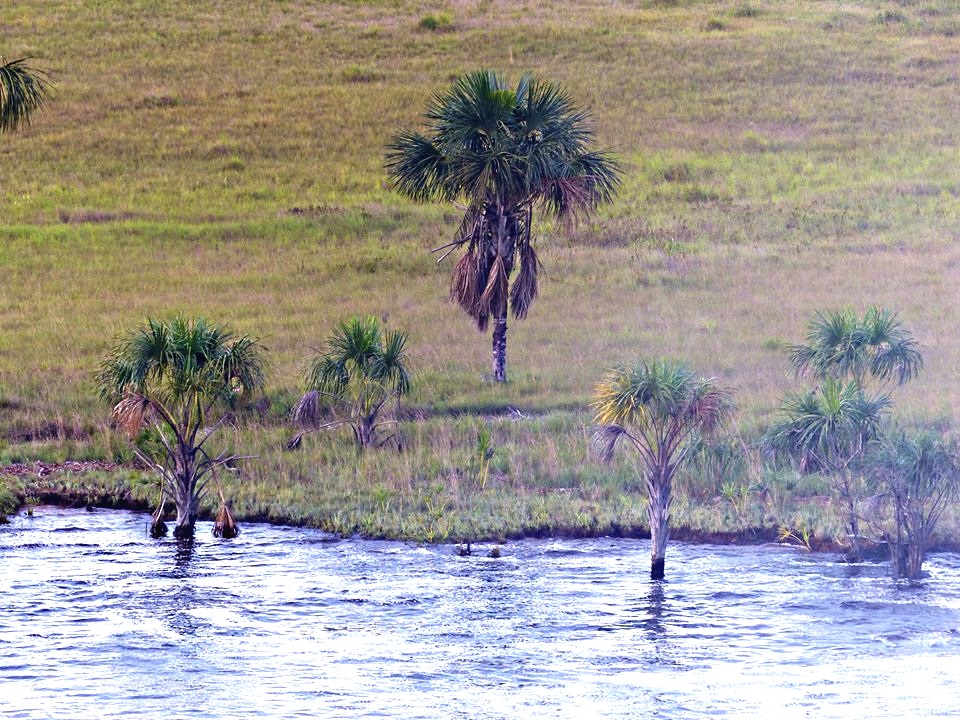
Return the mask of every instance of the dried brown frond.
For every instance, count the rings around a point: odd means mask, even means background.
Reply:
[[[503,259],[499,254],[491,265],[484,290],[477,306],[488,315],[499,316],[506,310],[509,290],[507,269]]]
[[[458,228],[455,235],[454,242],[458,244],[470,243],[470,249],[472,250],[476,242],[477,237],[483,232],[483,226],[485,221],[485,217],[482,208],[470,207],[464,215]]]
[[[150,407],[150,402],[145,396],[138,393],[129,392],[113,407],[113,417],[117,427],[131,438],[136,438],[143,426]]]
[[[526,243],[521,250],[520,255],[521,264],[519,273],[512,286],[510,296],[511,311],[516,319],[522,319],[526,316],[539,291],[539,283],[538,278],[541,265],[534,248]]]
[[[316,425],[321,421],[322,409],[319,392],[312,390],[304,395],[294,406],[291,412],[292,421],[305,425]]]
[[[285,450],[294,450],[299,449],[302,445],[303,436],[307,433],[301,432],[293,436],[285,445]]]
[[[221,505],[216,517],[212,532],[215,537],[220,537],[226,539],[230,539],[236,537],[239,533],[239,529],[234,517],[228,505],[222,500]]]
[[[612,461],[616,447],[620,439],[626,435],[626,431],[622,426],[615,424],[607,424],[595,428],[592,435],[590,445],[593,456],[600,462],[605,464]]]
[[[162,501],[152,516],[151,522],[149,526],[149,533],[151,537],[155,539],[165,537],[168,532],[168,527],[162,518],[163,514],[163,504]]]
[[[476,256],[472,250],[468,250],[457,263],[453,271],[450,289],[450,298],[472,317],[476,318],[479,295],[477,284],[477,277]]]

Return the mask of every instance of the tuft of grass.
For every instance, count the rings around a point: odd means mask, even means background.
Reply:
[[[733,17],[742,18],[755,18],[761,16],[764,11],[759,7],[749,2],[741,2],[731,13]]]
[[[888,9],[879,12],[876,16],[876,22],[882,25],[892,25],[906,23],[908,19],[904,13],[898,10]]]
[[[350,65],[343,70],[342,75],[343,81],[347,83],[371,83],[380,81],[385,78],[385,74],[379,70],[365,65]]]
[[[421,18],[418,25],[420,29],[435,32],[443,32],[452,30],[454,26],[454,18],[448,13],[442,11],[437,13],[429,13]]]

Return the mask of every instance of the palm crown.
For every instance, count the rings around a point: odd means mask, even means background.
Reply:
[[[862,388],[870,377],[883,383],[892,382],[900,386],[914,377],[922,366],[920,347],[910,332],[903,327],[894,312],[873,305],[860,317],[851,311],[819,313],[809,326],[805,344],[790,346],[790,362],[799,374],[810,372],[819,378],[854,379]]]

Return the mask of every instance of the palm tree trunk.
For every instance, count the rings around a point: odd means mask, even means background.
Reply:
[[[506,359],[507,337],[507,321],[505,310],[502,316],[495,317],[493,325],[492,347],[493,375],[495,382],[506,382],[506,375],[505,371]]]
[[[178,448],[180,456],[177,461],[175,499],[177,511],[177,517],[173,535],[177,538],[192,538],[199,512],[199,498],[196,492],[196,474],[194,464],[193,454],[181,440]]]
[[[922,565],[924,557],[923,546],[921,542],[917,539],[912,539],[909,543],[907,551],[906,570],[906,578],[912,580],[920,578],[922,570]]]
[[[647,482],[648,496],[648,517],[651,535],[651,580],[662,580],[665,575],[665,553],[669,537],[669,522],[670,484],[658,476]]]

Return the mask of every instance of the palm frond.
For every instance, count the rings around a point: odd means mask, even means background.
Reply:
[[[50,95],[52,87],[49,76],[46,72],[31,65],[26,57],[4,63],[0,57],[0,133],[12,131],[29,124],[33,115],[41,109]]]
[[[397,191],[416,201],[453,200],[458,193],[458,189],[450,183],[450,169],[446,156],[436,144],[420,133],[405,131],[397,134],[388,144],[387,149],[386,168],[390,182]]]
[[[130,391],[114,406],[112,414],[117,427],[131,438],[136,438],[145,424],[145,419],[151,407],[149,398],[144,395]]]
[[[510,295],[510,305],[514,318],[521,319],[525,318],[533,302],[539,294],[539,272],[542,266],[533,247],[527,243],[523,247],[520,253],[520,270],[513,283]]]
[[[627,436],[627,431],[622,426],[615,424],[601,425],[593,429],[591,434],[590,447],[592,456],[602,463],[606,464],[611,462],[614,456],[616,448],[621,439]]]
[[[215,518],[215,521],[212,530],[212,534],[216,537],[227,539],[235,538],[239,533],[239,529],[230,507],[223,498],[221,492],[221,504]]]
[[[475,318],[480,297],[477,279],[477,268],[476,255],[472,250],[468,250],[460,259],[455,266],[452,275],[450,289],[450,299],[455,302],[467,313]]]
[[[291,417],[294,422],[305,425],[316,425],[321,421],[323,414],[323,407],[321,401],[321,396],[319,392],[315,390],[311,390],[304,394],[293,407],[291,411]]]
[[[506,310],[509,290],[508,276],[504,259],[498,255],[491,266],[484,290],[480,297],[478,304],[479,308],[487,315],[498,317]]]

